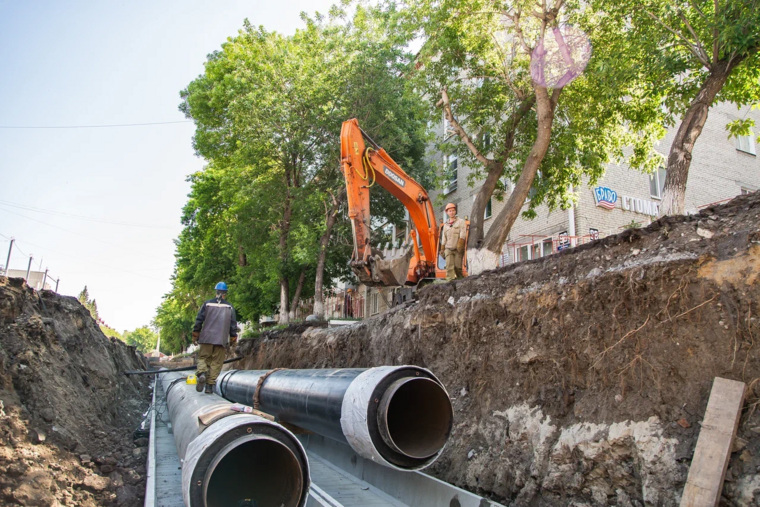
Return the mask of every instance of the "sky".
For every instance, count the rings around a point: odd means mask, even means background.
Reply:
[[[287,35],[303,26],[299,13],[327,12],[334,0],[281,1],[237,0],[26,1],[0,0],[0,265],[5,265],[12,237],[15,241],[8,268],[26,270],[32,256],[32,270],[48,271],[60,294],[76,297],[85,286],[97,302],[100,318],[119,332],[149,325],[164,294],[170,291],[176,240],[181,230],[181,211],[190,189],[186,176],[202,169],[205,162],[195,155],[192,145],[194,126],[178,109],[181,91],[202,72],[206,56],[238,33],[244,20]]]

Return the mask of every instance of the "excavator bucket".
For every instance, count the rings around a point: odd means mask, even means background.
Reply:
[[[368,286],[402,286],[406,284],[408,276],[409,267],[413,254],[413,246],[411,245],[392,255],[388,250],[384,251],[372,248],[372,255],[370,255],[366,263],[359,261],[351,263],[352,269],[362,283]]]

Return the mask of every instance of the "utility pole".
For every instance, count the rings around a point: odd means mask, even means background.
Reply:
[[[48,273],[48,268],[46,268],[43,279],[42,284],[40,288],[40,290],[44,290],[45,289],[45,285]]]
[[[12,237],[10,240],[10,244],[7,259],[5,266],[5,275],[7,276],[9,268],[9,264],[12,250],[14,242],[15,242],[15,238]]]
[[[58,291],[58,287],[60,279],[59,277],[56,281],[56,285],[55,290],[56,294]]]
[[[28,262],[28,267],[26,275],[25,280],[27,282],[27,286],[29,283],[29,279],[31,268],[33,257],[33,255],[30,255],[29,264]]]

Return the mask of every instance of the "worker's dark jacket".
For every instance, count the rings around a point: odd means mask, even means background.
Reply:
[[[229,343],[229,336],[237,336],[237,325],[235,311],[232,305],[225,300],[213,298],[205,302],[198,312],[193,330],[195,332],[201,332],[198,341],[200,343],[219,345],[226,347]]]

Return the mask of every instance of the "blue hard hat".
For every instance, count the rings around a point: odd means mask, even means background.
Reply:
[[[224,282],[220,282],[216,284],[215,289],[215,290],[220,291],[228,291],[228,287],[226,283]]]

